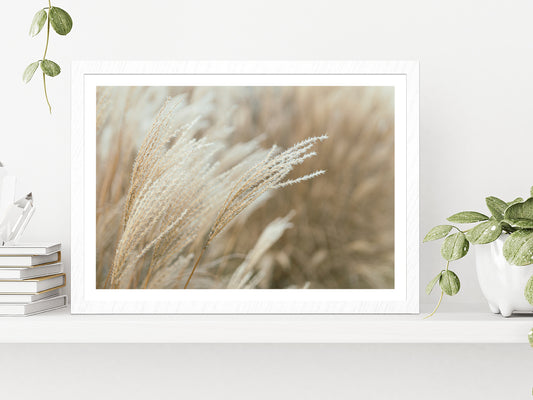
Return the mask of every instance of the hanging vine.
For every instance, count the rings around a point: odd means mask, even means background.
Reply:
[[[53,77],[57,76],[61,71],[60,66],[55,62],[46,58],[48,50],[50,35],[50,26],[60,35],[67,35],[71,30],[73,25],[71,16],[64,10],[58,7],[53,7],[50,0],[48,0],[48,6],[40,10],[35,14],[30,28],[29,35],[33,37],[40,33],[46,23],[47,26],[45,47],[43,57],[27,66],[23,74],[23,80],[26,84],[31,80],[39,66],[42,70],[43,82],[43,86],[45,99],[51,114],[52,108],[48,96],[46,84],[46,76]]]

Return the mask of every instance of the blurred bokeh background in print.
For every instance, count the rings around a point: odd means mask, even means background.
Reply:
[[[159,131],[187,131],[192,140],[202,140],[218,145],[217,151],[206,153],[210,164],[221,174],[251,162],[259,162],[267,156],[273,144],[284,150],[305,139],[327,134],[327,139],[316,143],[312,149],[317,155],[296,166],[287,178],[291,179],[325,169],[325,174],[288,186],[266,192],[238,215],[207,247],[190,282],[189,288],[247,288],[270,289],[297,288],[322,289],[381,289],[394,287],[394,87],[324,87],[101,87],[97,94],[97,288],[109,288],[113,265],[117,264],[117,245],[127,250],[114,288],[183,288],[204,245],[220,206],[213,202],[213,210],[202,214],[204,219],[186,242],[172,235],[160,240],[169,225],[165,218],[151,220],[144,229],[132,230],[145,236],[135,241],[124,237],[124,206],[130,190],[135,159],[150,134],[154,135],[154,121]],[[172,201],[161,205],[155,200],[142,206],[164,208],[163,215],[172,215]],[[166,117],[159,112],[168,98],[180,98]],[[170,149],[176,142],[175,135],[170,135],[166,145]],[[183,194],[183,189],[176,185],[176,196]]]

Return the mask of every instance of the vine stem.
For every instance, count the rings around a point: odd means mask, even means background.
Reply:
[[[47,93],[45,73],[43,71],[43,84],[45,97],[47,104],[47,106],[48,104],[50,115],[52,110],[51,107],[48,97]]]
[[[430,314],[423,318],[424,319],[430,318],[432,316],[436,313],[440,306],[443,298],[444,292],[445,291],[441,290],[441,294],[438,302],[435,308]],[[450,261],[447,261],[446,267],[446,271],[450,270],[449,269],[449,267]]]
[[[460,232],[464,234],[470,231],[471,229],[466,230],[464,231],[453,225],[451,226],[456,229],[459,233]]]
[[[425,319],[429,318],[434,315],[440,306],[441,303],[443,298],[444,293],[445,292],[441,290],[441,294],[438,302],[435,308],[430,314],[423,318]]]
[[[47,23],[47,32],[45,50],[44,49],[43,59],[41,62],[45,60],[46,59],[47,51],[49,43],[50,27],[50,10],[52,6],[51,5],[51,0],[48,0],[49,6],[48,10]],[[45,97],[47,104],[47,106],[48,104],[50,115],[52,110],[51,105],[48,98],[46,84],[46,75],[43,71],[43,84]]]

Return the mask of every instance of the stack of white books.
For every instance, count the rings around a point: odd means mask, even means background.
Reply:
[[[35,243],[33,244],[19,244],[11,246],[0,246],[0,315],[30,315],[64,307],[67,303],[66,296],[61,294],[61,288],[65,286],[66,280],[61,261],[61,243]]]

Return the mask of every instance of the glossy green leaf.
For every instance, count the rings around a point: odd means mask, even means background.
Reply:
[[[519,197],[514,200],[508,203],[509,206],[519,203],[525,202],[524,201],[524,199],[520,197]]]
[[[489,219],[489,217],[481,213],[473,211],[466,211],[464,212],[460,212],[453,215],[448,218],[448,221],[455,223],[473,223],[478,222],[485,221]]]
[[[37,62],[32,63],[26,67],[26,68],[23,74],[23,79],[24,83],[28,83],[32,78],[35,72],[39,65],[40,61],[35,61]]]
[[[533,220],[533,198],[530,198],[524,202],[516,203],[507,208],[504,215],[506,219],[528,219]]]
[[[47,19],[47,14],[45,10],[41,8],[34,16],[30,27],[29,34],[32,37],[36,36],[42,29]]]
[[[508,262],[514,265],[523,266],[533,264],[533,230],[520,230],[511,234],[509,238],[505,242],[503,248],[503,253]]]
[[[450,296],[456,295],[460,289],[460,281],[458,277],[454,272],[450,270],[446,270],[441,273],[441,276],[439,281],[439,285],[444,292],[446,294]]]
[[[492,215],[497,221],[499,221],[503,220],[505,211],[508,207],[508,204],[504,201],[496,197],[492,196],[486,198],[486,204]]]
[[[502,231],[502,227],[499,221],[493,218],[489,219],[489,221],[483,222],[479,224],[470,230],[465,234],[468,241],[473,244],[486,244],[494,241],[501,235]]]
[[[533,347],[533,329],[531,329],[528,334],[528,339],[531,347]],[[533,304],[533,303],[529,302],[532,304]],[[530,279],[531,281],[531,278]]]
[[[533,198],[530,198],[524,202],[516,203],[507,208],[504,215],[506,222],[515,227],[526,229],[533,229]]]
[[[41,62],[41,68],[43,72],[47,75],[51,77],[57,76],[61,71],[59,65],[54,62],[46,59]]]
[[[440,279],[443,271],[441,271],[438,275],[433,278],[428,284],[425,289],[425,291],[427,295],[430,295],[433,289],[437,282],[439,282]]]
[[[441,247],[441,253],[444,259],[449,261],[453,261],[459,259],[463,257],[468,253],[469,247],[469,243],[465,236],[462,232],[458,232],[458,233],[448,236],[443,243]]]
[[[528,281],[525,288],[524,293],[524,295],[526,299],[529,303],[533,305],[533,276],[531,276]],[[529,339],[532,346],[533,346],[533,337],[532,332],[533,334],[533,328],[529,333]]]
[[[52,7],[50,10],[50,22],[53,28],[58,34],[62,35],[66,35],[71,31],[73,24],[72,20],[69,14],[64,10],[58,7]]]
[[[423,241],[424,242],[426,242],[436,240],[443,238],[448,235],[448,234],[451,230],[454,227],[450,225],[440,225],[431,229],[425,237]]]
[[[502,229],[506,232],[508,233],[512,233],[516,231],[517,229],[518,228],[514,228],[504,220],[504,221],[501,222]]]
[[[502,221],[513,227],[519,229],[533,229],[533,220],[529,219],[506,219]]]

